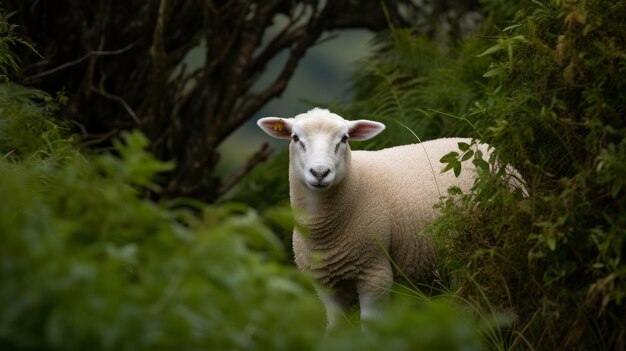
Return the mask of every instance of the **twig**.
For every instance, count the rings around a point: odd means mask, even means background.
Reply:
[[[81,63],[91,57],[96,56],[102,56],[117,55],[125,52],[132,48],[136,44],[132,43],[125,47],[117,50],[107,51],[94,50],[90,51],[81,57],[75,60],[70,61],[51,69],[25,78],[24,81],[26,83],[31,82],[35,80],[49,75],[70,67]]]
[[[245,165],[244,165],[233,174],[218,190],[217,196],[219,197],[225,194],[229,191],[249,172],[259,163],[264,161],[268,158],[272,151],[268,143],[264,143],[258,151],[253,155],[249,158]]]
[[[497,36],[481,35],[477,34],[473,34],[472,37],[476,38],[485,39],[495,40],[502,39],[502,37]]]
[[[98,144],[108,139],[109,139],[116,134],[119,130],[116,127],[108,132],[103,134],[96,134],[88,135],[82,139],[87,140],[81,143],[82,146],[87,146],[91,145]]]
[[[141,124],[140,120],[136,113],[134,111],[122,97],[112,94],[100,89],[93,87],[92,86],[92,91],[109,99],[119,102],[133,119],[136,122],[137,126]]]

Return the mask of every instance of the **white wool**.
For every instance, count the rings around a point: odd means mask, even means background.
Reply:
[[[267,118],[259,120],[258,124],[269,134],[281,138],[294,138],[290,145],[290,164],[289,173],[291,205],[294,209],[299,227],[307,229],[305,234],[294,228],[293,243],[296,262],[299,268],[311,274],[319,284],[318,290],[326,308],[330,328],[336,323],[341,310],[356,301],[360,302],[362,319],[378,315],[380,302],[385,300],[394,280],[403,275],[419,282],[429,283],[435,258],[435,252],[429,238],[419,232],[437,217],[439,211],[433,208],[450,187],[457,186],[465,192],[469,191],[476,177],[474,166],[469,162],[464,163],[462,174],[458,178],[451,172],[442,173],[441,157],[458,148],[458,142],[471,143],[471,139],[457,138],[446,138],[374,151],[351,151],[348,144],[340,142],[343,134],[357,135],[362,140],[372,137],[384,129],[382,124],[369,121],[348,121],[326,110],[317,108],[291,119]],[[480,144],[478,148],[488,157],[488,145]]]

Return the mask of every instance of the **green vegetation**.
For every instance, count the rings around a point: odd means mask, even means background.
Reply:
[[[476,185],[474,194],[462,196],[468,210],[460,210],[450,200],[444,209],[444,216],[432,228],[439,236],[448,237],[453,248],[449,255],[463,289],[469,291],[478,286],[488,293],[490,303],[514,310],[518,317],[516,329],[534,348],[612,349],[625,344],[625,325],[626,267],[623,260],[626,218],[623,175],[621,169],[625,166],[626,97],[623,93],[626,82],[626,4],[622,2],[596,1],[592,2],[548,2],[519,12],[513,24],[504,31],[498,42],[483,52],[482,56],[492,56],[494,61],[485,75],[490,77],[486,96],[476,102],[466,115],[476,127],[475,135],[494,146],[500,159],[514,164],[527,181],[531,196],[524,199],[512,195],[495,179],[486,173]]]
[[[115,154],[83,155],[74,148],[47,112],[50,104],[42,93],[32,93],[28,99],[2,99],[0,120],[5,132],[1,137],[0,192],[3,200],[0,204],[0,265],[2,273],[0,285],[0,343],[4,349],[132,349],[193,349],[197,348],[290,349],[306,347],[323,333],[323,313],[306,279],[294,268],[275,263],[284,253],[278,242],[252,209],[236,205],[211,207],[187,200],[158,204],[142,198],[143,189],[154,187],[151,179],[160,171],[172,168],[144,151],[148,141],[139,133],[128,133],[116,146]],[[300,325],[300,333],[282,333],[295,325]],[[27,145],[21,142],[39,140],[41,144]],[[13,85],[7,91],[16,91]]]
[[[479,168],[496,167],[497,172],[483,172],[469,195],[450,188],[440,205],[442,216],[428,228],[441,250],[441,296],[426,298],[418,291],[398,286],[388,313],[362,333],[349,315],[343,328],[325,337],[323,309],[312,290],[311,282],[290,264],[290,233],[293,222],[287,204],[287,159],[284,153],[251,172],[228,199],[248,205],[226,203],[208,206],[186,198],[157,203],[146,198],[160,172],[172,168],[146,152],[147,140],[139,133],[126,133],[111,153],[96,155],[77,150],[62,123],[53,119],[64,95],[53,96],[9,82],[6,74],[19,68],[10,46],[18,43],[6,22],[1,22],[0,59],[0,155],[0,346],[9,349],[204,349],[341,350],[618,349],[626,344],[626,266],[624,262],[626,231],[626,41],[626,4],[622,1],[553,1],[512,6],[506,1],[484,1],[486,20],[479,36],[443,43],[415,35],[411,30],[393,29],[376,39],[377,53],[361,64],[354,80],[355,98],[351,106],[331,106],[345,117],[383,120],[390,128],[380,137],[358,147],[377,148],[416,141],[411,129],[422,140],[451,135],[469,135],[493,145],[498,159],[517,168],[527,184],[528,196],[503,186],[504,166],[472,152],[472,145],[463,144],[442,160],[452,172],[462,172],[466,162],[474,162]],[[503,21],[515,12],[513,22]]]

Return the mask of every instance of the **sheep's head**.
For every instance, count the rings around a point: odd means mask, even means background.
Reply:
[[[313,191],[320,192],[327,190],[334,184],[340,183],[346,175],[350,151],[348,140],[367,140],[377,135],[386,128],[382,123],[366,120],[348,121],[337,115],[325,110],[317,108],[293,118],[284,118],[270,117],[258,119],[257,125],[268,134],[276,138],[291,139],[290,150],[292,168],[297,180]]]

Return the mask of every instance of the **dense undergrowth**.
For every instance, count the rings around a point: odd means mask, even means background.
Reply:
[[[248,206],[233,204],[209,206],[186,198],[154,203],[145,194],[156,186],[153,180],[173,165],[159,161],[146,151],[147,139],[139,133],[130,132],[114,143],[115,149],[108,153],[95,154],[77,149],[62,122],[55,120],[56,111],[65,99],[11,83],[5,74],[0,84],[0,347],[4,350],[160,350],[165,349],[188,350],[377,350],[381,349],[480,350],[490,344],[503,321],[489,315],[477,314],[461,302],[444,298],[429,300],[416,295],[396,300],[386,315],[369,326],[367,334],[362,334],[358,325],[348,319],[343,327],[325,338],[323,309],[313,291],[311,281],[286,262],[289,251],[274,234],[271,228],[290,228],[294,223],[286,206],[266,206],[261,214]],[[6,72],[18,69],[18,61],[11,51],[11,45],[18,43],[6,21],[0,21],[0,64]]]
[[[464,196],[468,211],[461,211],[450,201],[444,209],[444,216],[432,228],[441,236],[448,236],[453,250],[448,257],[459,273],[459,282],[467,295],[478,296],[475,287],[479,286],[489,297],[490,304],[512,309],[518,316],[516,329],[534,348],[601,349],[624,349],[626,340],[626,330],[624,242],[626,238],[626,202],[623,170],[626,163],[626,94],[626,3],[619,1],[554,2],[536,5],[519,13],[495,45],[483,52],[495,58],[486,74],[491,76],[486,97],[479,100],[465,115],[477,126],[474,135],[494,146],[500,158],[514,164],[527,181],[530,197],[523,199],[513,197],[487,174],[477,183],[473,194]]]

